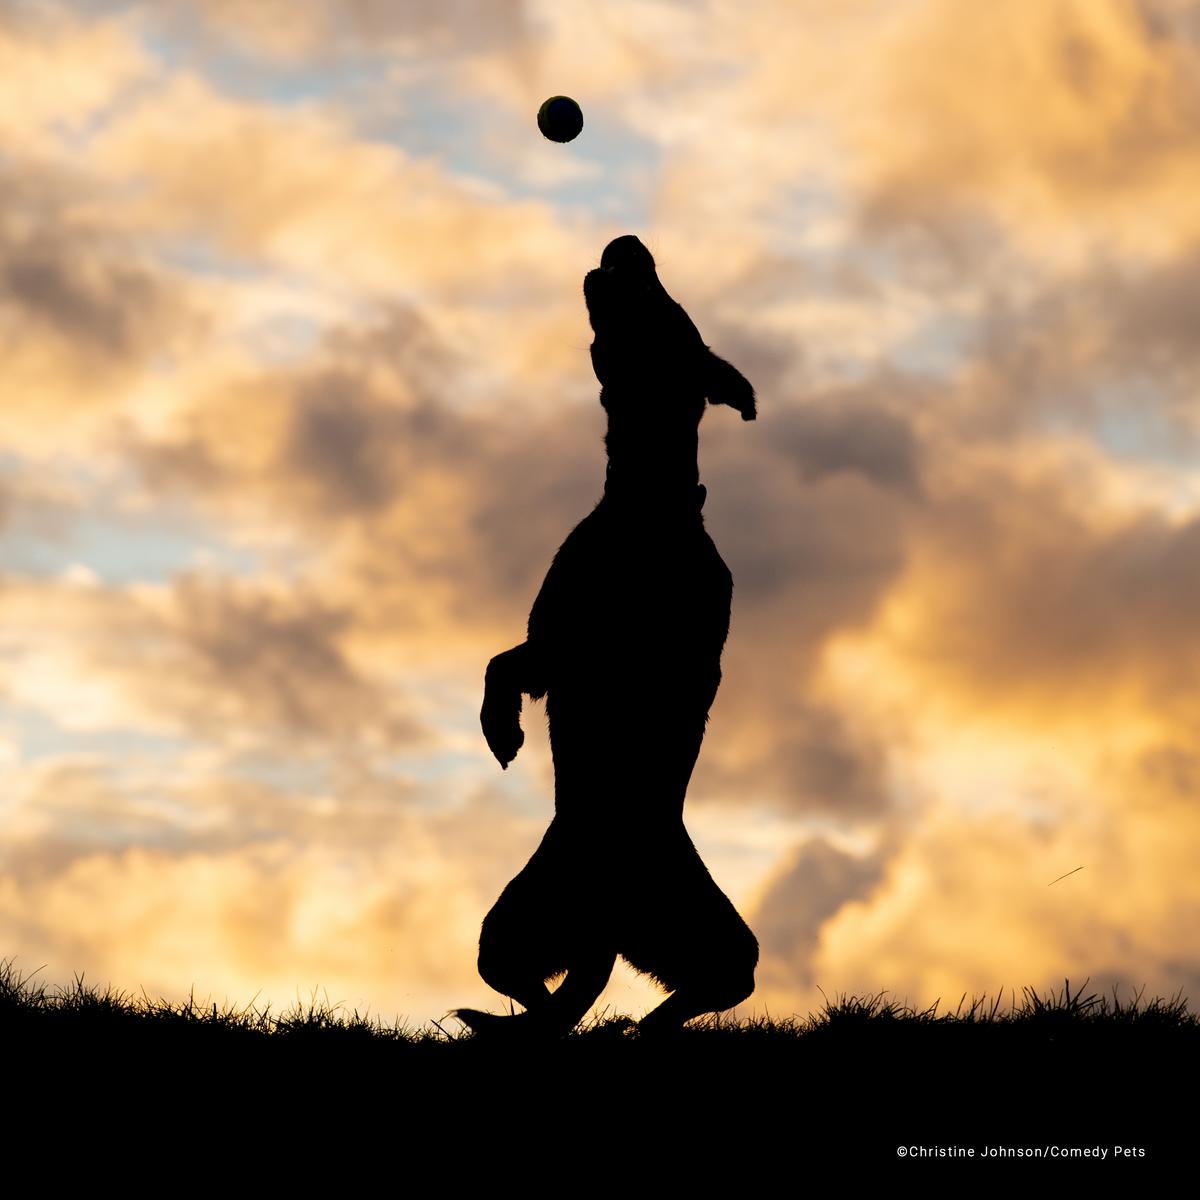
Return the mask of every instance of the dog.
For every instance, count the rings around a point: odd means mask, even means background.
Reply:
[[[482,923],[478,966],[485,983],[524,1006],[521,1014],[501,1016],[463,1008],[456,1015],[478,1035],[507,1031],[558,1037],[574,1028],[604,989],[618,955],[671,993],[638,1024],[643,1033],[677,1029],[694,1017],[730,1008],[752,994],[758,941],[700,860],[682,822],[685,794],[721,678],[720,659],[729,628],[733,578],[704,527],[697,457],[699,424],[708,403],[733,407],[745,421],[756,419],[755,391],[738,370],[708,349],[687,313],[662,287],[653,257],[639,239],[629,234],[610,242],[582,287],[594,338],[589,352],[607,415],[607,469],[603,497],[558,549],[529,615],[527,640],[489,661],[480,722],[491,753],[505,769],[522,746],[521,697],[546,698],[555,780],[555,815],[536,853],[503,892]]]

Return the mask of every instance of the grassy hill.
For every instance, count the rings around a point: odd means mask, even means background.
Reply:
[[[1046,1171],[1064,1151],[1105,1150],[1099,1159],[1072,1153],[1069,1170],[1099,1165],[1132,1178],[1188,1154],[1195,1122],[1192,1092],[1200,1046],[1200,1022],[1182,997],[1120,1000],[1065,986],[1059,991],[914,1010],[881,996],[838,998],[818,1014],[784,1021],[706,1021],[664,1040],[641,1038],[623,1018],[601,1020],[549,1045],[495,1045],[432,1023],[423,1030],[391,1026],[316,1004],[279,1013],[137,998],[83,983],[57,991],[21,978],[9,964],[0,969],[0,1038],[10,1090],[46,1097],[102,1092],[111,1108],[93,1108],[92,1133],[119,1112],[140,1112],[139,1122],[173,1144],[187,1143],[189,1122],[220,1120],[229,1130],[222,1147],[268,1125],[294,1138],[307,1126],[327,1150],[336,1127],[368,1156],[402,1140],[405,1160],[441,1169],[534,1170],[576,1155],[602,1172],[634,1153],[666,1180],[731,1170],[745,1182],[769,1162],[807,1173],[818,1164],[854,1172],[885,1164],[893,1174],[928,1178],[965,1165],[988,1174],[1018,1164]],[[1001,1158],[988,1152],[997,1147],[1021,1152]]]

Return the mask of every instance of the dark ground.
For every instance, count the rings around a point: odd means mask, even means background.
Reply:
[[[949,1173],[1097,1173],[1133,1183],[1168,1165],[1187,1167],[1197,1129],[1196,1080],[1200,1023],[1182,998],[1122,1001],[1073,990],[917,1012],[881,998],[843,998],[813,1017],[778,1023],[708,1023],[663,1040],[638,1037],[620,1019],[597,1023],[550,1045],[492,1045],[457,1033],[453,1019],[422,1031],[393,1028],[317,1005],[280,1014],[158,1003],[77,985],[61,992],[30,985],[10,969],[0,972],[0,1040],[8,1115],[0,1129],[7,1171],[52,1183],[67,1176],[98,1182],[226,1180],[242,1189],[271,1194],[283,1180],[339,1179],[338,1194],[357,1193],[376,1177],[408,1192],[421,1176],[447,1188],[468,1179],[492,1189],[667,1192],[702,1183],[745,1191],[807,1190],[819,1173],[826,1187],[877,1176],[933,1182]],[[1107,1158],[1057,1157],[1056,1150],[1107,1150]],[[994,1147],[1042,1153],[1002,1159],[984,1153]]]

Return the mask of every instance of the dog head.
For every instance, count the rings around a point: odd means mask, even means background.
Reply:
[[[621,391],[633,388],[645,393],[680,392],[735,408],[746,421],[756,418],[756,404],[752,385],[730,364],[719,358],[706,346],[686,311],[668,294],[658,279],[654,257],[635,235],[624,235],[608,243],[598,267],[584,277],[584,296],[595,337],[591,347],[592,366],[603,388]]]

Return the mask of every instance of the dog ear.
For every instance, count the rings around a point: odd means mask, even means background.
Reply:
[[[705,369],[705,387],[708,401],[713,404],[724,404],[738,411],[745,421],[755,420],[756,416],[756,402],[754,390],[749,381],[731,364],[709,351]]]

